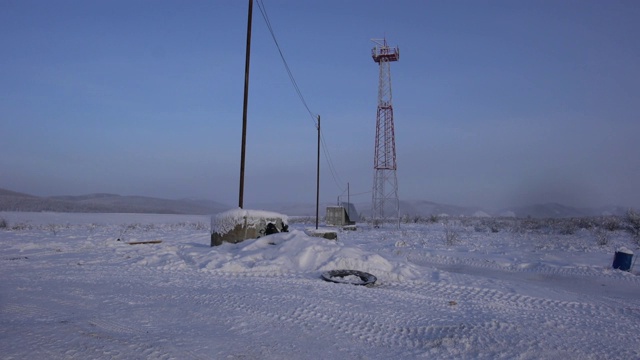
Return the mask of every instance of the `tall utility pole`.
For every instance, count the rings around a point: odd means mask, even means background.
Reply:
[[[248,103],[249,81],[250,57],[251,37],[252,15],[253,0],[249,0],[248,14],[247,35],[246,48],[245,71],[244,93],[243,110],[243,120],[242,135],[241,156],[240,178],[239,193],[239,207],[243,209],[244,189],[245,156],[246,144],[247,112]]]
[[[386,39],[378,40],[373,40],[376,45],[372,50],[372,58],[379,66],[378,103],[377,108],[376,133],[374,155],[374,177],[372,193],[372,224],[377,227],[386,222],[393,221],[399,225],[399,202],[398,195],[396,155],[392,99],[390,63],[399,60],[399,47],[391,48],[387,45]]]

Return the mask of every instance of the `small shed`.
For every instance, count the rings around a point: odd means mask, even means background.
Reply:
[[[330,226],[342,226],[353,225],[356,223],[350,220],[349,216],[346,210],[343,206],[330,206],[326,208],[326,224]]]
[[[257,210],[234,209],[211,216],[211,246],[218,246],[225,242],[232,243],[238,243],[248,239],[254,239],[275,232],[284,232],[288,231],[288,216],[274,212]]]

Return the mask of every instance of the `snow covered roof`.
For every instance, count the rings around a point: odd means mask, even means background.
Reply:
[[[633,255],[634,254],[633,251],[625,247],[621,247],[617,249],[617,252]]]
[[[288,216],[275,212],[260,210],[253,210],[237,208],[216,214],[211,217],[211,233],[215,232],[220,234],[224,234],[234,229],[237,225],[244,224],[246,220],[248,226],[254,226],[259,224],[264,220],[270,220],[275,221],[280,218],[284,224],[288,224]]]

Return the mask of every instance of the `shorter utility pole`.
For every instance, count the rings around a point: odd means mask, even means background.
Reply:
[[[320,133],[321,135],[320,128],[320,115],[318,115],[317,118],[317,132],[318,130],[317,139],[317,180],[316,203],[316,229],[318,229],[319,219],[319,203],[320,181],[320,140],[321,142]]]
[[[349,191],[350,185],[348,181],[347,186],[347,207],[346,212],[348,217],[349,216],[350,198],[350,189]]]

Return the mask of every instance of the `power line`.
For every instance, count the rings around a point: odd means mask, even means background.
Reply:
[[[344,183],[340,178],[333,164],[330,154],[327,149],[329,148],[326,144],[324,135],[321,130],[321,138],[322,148],[325,155],[325,158],[327,162],[329,170],[335,183],[338,188],[339,189],[343,191],[343,193],[347,190],[340,184],[344,184]]]
[[[356,196],[368,194],[372,193],[372,191],[370,190],[368,191],[367,191],[356,193],[351,193],[350,196]]]
[[[313,114],[306,102],[301,92],[285,58],[276,37],[267,14],[266,9],[264,5],[261,0],[258,0],[257,3],[259,9],[276,46],[280,56],[284,64],[285,68],[294,88],[302,103],[306,109],[315,125],[317,129],[316,115]]]
[[[275,44],[290,80],[297,94],[303,105],[309,114],[313,122],[316,129],[318,129],[317,116],[310,109],[301,91],[285,58],[282,50],[278,42],[267,13],[266,8],[261,0],[257,0],[256,2],[273,40]],[[335,168],[326,144],[322,130],[321,130],[321,143],[323,152],[331,175],[337,187],[344,192],[347,191],[345,187],[340,184],[343,184]]]

